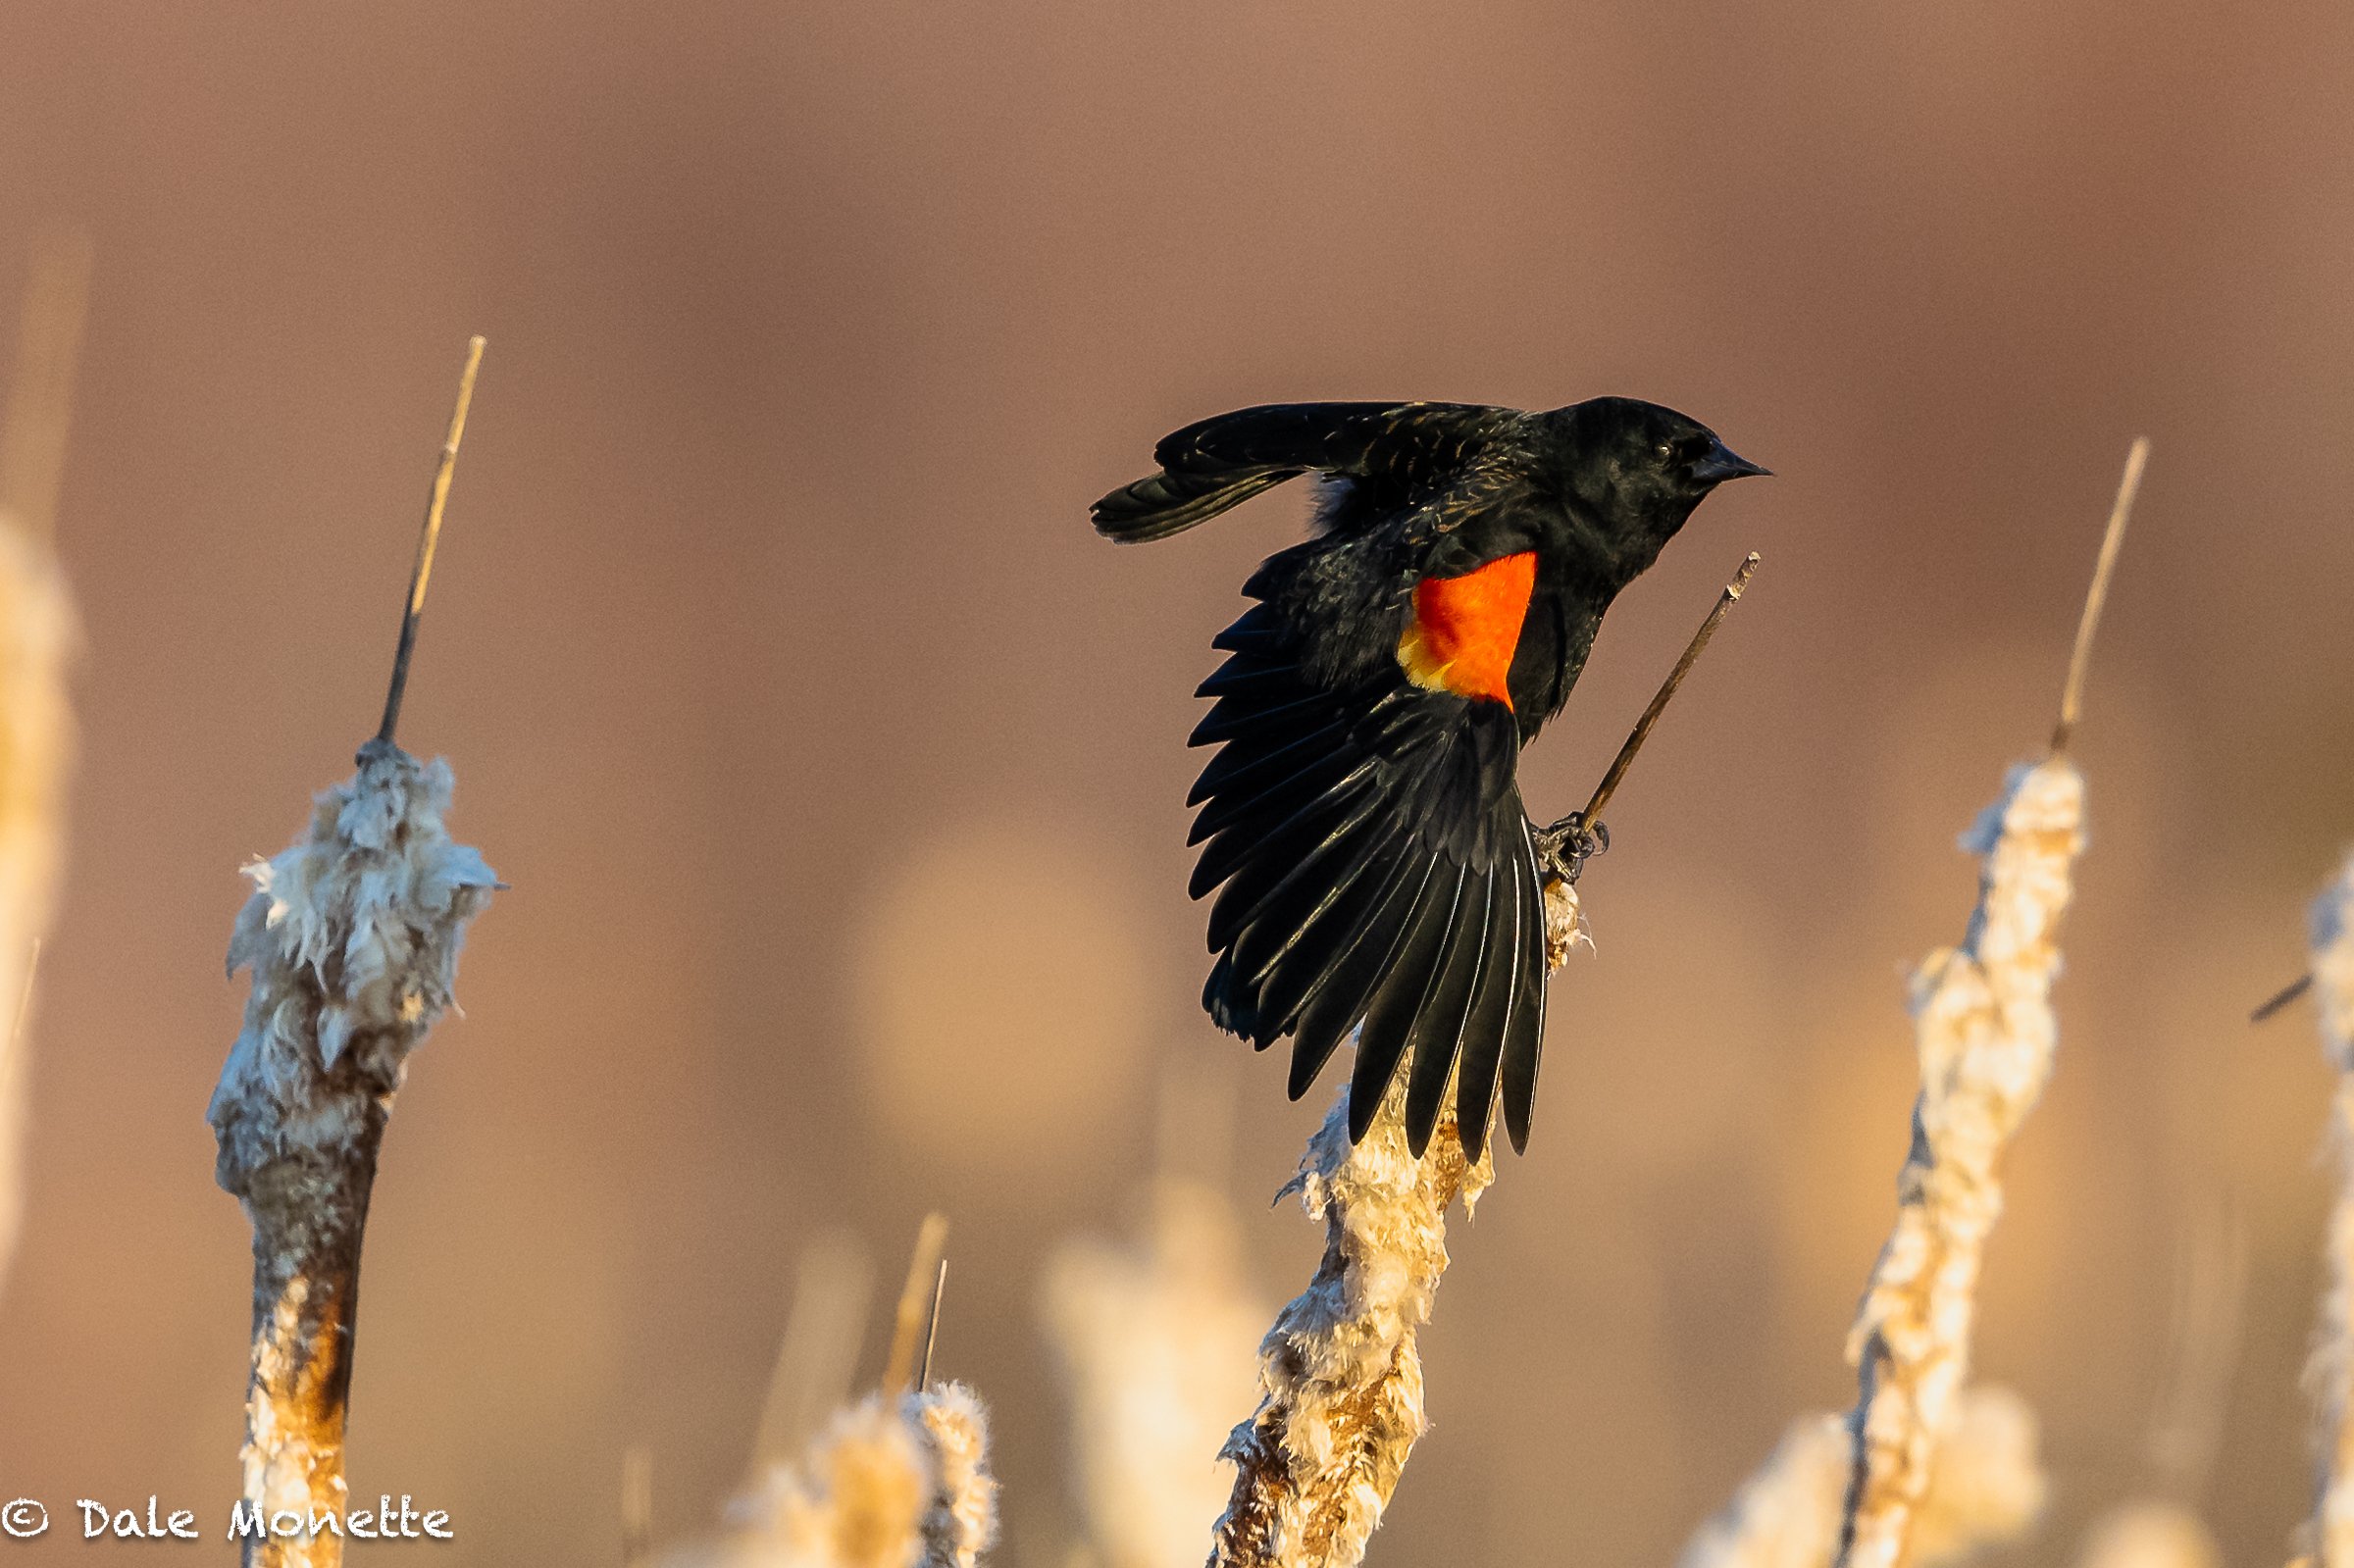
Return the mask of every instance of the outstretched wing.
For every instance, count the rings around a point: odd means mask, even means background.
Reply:
[[[1485,446],[1525,418],[1516,411],[1479,405],[1425,402],[1335,402],[1261,405],[1202,421],[1166,436],[1154,450],[1160,472],[1112,491],[1097,502],[1093,514],[1097,531],[1121,543],[1162,538],[1199,524],[1272,486],[1308,472],[1394,482],[1401,494],[1474,459]]]
[[[1261,1047],[1292,1037],[1291,1095],[1303,1094],[1353,1029],[1358,1032],[1350,1112],[1352,1138],[1363,1136],[1402,1063],[1407,1064],[1407,1128],[1415,1153],[1427,1147],[1453,1078],[1459,1132],[1470,1158],[1482,1152],[1499,1085],[1514,1147],[1526,1143],[1546,1006],[1543,909],[1533,837],[1516,786],[1517,733],[1508,704],[1410,683],[1396,667],[1337,688],[1316,683],[1303,669],[1274,612],[1257,605],[1216,640],[1231,656],[1200,690],[1217,699],[1192,743],[1224,745],[1195,785],[1192,841],[1204,844],[1191,886],[1197,898],[1216,889],[1208,941],[1217,958],[1203,999],[1215,1020]]]

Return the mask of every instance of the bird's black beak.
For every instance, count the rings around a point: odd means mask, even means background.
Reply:
[[[1710,450],[1695,462],[1690,471],[1691,478],[1697,482],[1712,485],[1742,477],[1769,476],[1771,471],[1738,456],[1718,441],[1713,442]]]

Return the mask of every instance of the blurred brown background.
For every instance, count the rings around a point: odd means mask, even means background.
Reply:
[[[2234,1558],[2276,1557],[2307,1495],[2297,1373],[2314,1307],[2325,1079],[2306,1012],[2251,1033],[2245,1009],[2300,967],[2302,906],[2354,828],[2348,618],[2354,8],[1999,0],[1981,5],[1017,3],[175,5],[16,0],[0,11],[0,300],[13,298],[36,225],[86,226],[97,268],[59,534],[88,624],[71,881],[38,1009],[32,1213],[0,1312],[0,1493],[198,1505],[212,1530],[234,1492],[247,1290],[246,1230],[212,1180],[205,1102],[243,996],[219,971],[244,858],[281,846],[374,723],[424,485],[467,332],[490,338],[402,738],[458,766],[457,827],[514,885],[477,929],[454,1020],[419,1061],[379,1184],[355,1406],[353,1480],[453,1511],[452,1565],[613,1562],[622,1448],[650,1442],[665,1533],[704,1522],[740,1471],[800,1246],[846,1225],[891,1274],[927,1205],[955,1217],[942,1365],[995,1400],[1012,1564],[1058,1568],[1063,1426],[1034,1311],[1038,1266],[1059,1237],[1119,1226],[1149,1158],[1160,1073],[1232,1087],[1235,1140],[1220,1152],[1271,1295],[1305,1278],[1316,1232],[1272,1193],[1321,1110],[1199,1016],[1200,914],[1183,896],[1190,694],[1250,564],[1296,533],[1293,493],[1165,547],[1115,552],[1083,514],[1180,422],[1282,397],[1436,396],[1545,406],[1610,390],[1682,405],[1782,476],[1718,498],[1615,613],[1566,722],[1528,760],[1534,809],[1575,805],[1742,549],[1766,568],[1631,779],[1586,888],[1601,950],[1560,980],[1538,1137],[1462,1233],[1428,1346],[1433,1431],[1373,1548],[1375,1562],[1663,1562],[1800,1411],[1847,1401],[1840,1339],[1888,1216],[1913,1079],[1902,974],[1961,929],[1972,884],[1952,836],[2048,730],[2072,622],[2128,436],[2156,441],[2079,739],[2097,830],[2070,936],[2061,1075],[2023,1140],[1986,1291],[1981,1367],[2037,1404],[2058,1490],[2042,1559],[2103,1506],[2159,1484],[2148,1437],[2174,1364],[2176,1260],[2217,1212],[2238,1213],[2251,1259],[2243,1340],[2202,1498]],[[89,1551],[63,1527],[26,1561]]]

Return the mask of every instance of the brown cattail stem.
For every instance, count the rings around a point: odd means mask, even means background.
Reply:
[[[2063,694],[2060,715],[2051,739],[2052,752],[2065,752],[2081,714],[2081,701],[2092,648],[2117,560],[2149,455],[2150,443],[2146,437],[2136,437],[2131,443],[2095,566],[2094,575],[2082,608]]]

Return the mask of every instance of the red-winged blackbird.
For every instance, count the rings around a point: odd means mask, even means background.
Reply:
[[[1526,1147],[1544,1026],[1546,950],[1537,840],[1515,785],[1518,751],[1564,705],[1613,595],[1647,568],[1703,498],[1724,480],[1763,473],[1687,416],[1646,402],[1606,397],[1544,413],[1447,403],[1328,403],[1255,406],[1175,431],[1154,452],[1162,471],[1104,496],[1093,509],[1098,531],[1124,543],[1173,535],[1303,473],[1323,477],[1314,535],[1269,558],[1244,586],[1256,604],[1213,641],[1230,656],[1198,691],[1216,700],[1190,743],[1223,745],[1194,786],[1195,898],[1219,888],[1207,929],[1215,962],[1203,998],[1214,1021],[1261,1048],[1292,1036],[1291,1095],[1302,1095],[1351,1030],[1360,1026],[1351,1089],[1350,1134],[1361,1139],[1402,1062],[1409,1062],[1405,1111],[1411,1149],[1426,1148],[1453,1075],[1461,1139],[1474,1160],[1484,1148],[1498,1084],[1513,1147]]]

